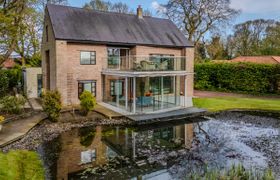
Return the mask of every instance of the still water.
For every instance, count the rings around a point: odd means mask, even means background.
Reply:
[[[76,129],[63,133],[57,138],[52,141],[41,144],[40,153],[44,161],[49,179],[161,179],[183,179],[193,172],[202,173],[208,168],[219,169],[227,168],[234,164],[242,163],[247,168],[252,168],[258,170],[265,170],[268,166],[276,172],[279,167],[280,148],[279,135],[279,128],[275,127],[246,123],[241,120],[236,121],[219,119],[219,117],[202,117],[200,118],[190,119],[174,122],[167,122],[158,124],[132,127],[109,127],[101,126]],[[268,155],[264,150],[257,148],[260,140],[267,141],[274,146],[270,149],[275,156]]]

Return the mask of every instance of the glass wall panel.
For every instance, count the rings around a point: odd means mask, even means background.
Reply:
[[[173,108],[175,107],[182,106],[184,94],[182,90],[184,89],[184,78],[177,76],[148,77],[136,77],[135,80],[136,84],[134,89],[134,84],[133,77],[121,77],[104,75],[104,80],[103,84],[104,88],[103,94],[103,101],[109,104],[122,109],[129,112],[134,112],[134,103],[135,105],[135,113],[146,113]],[[135,102],[134,99],[134,91],[135,89]]]

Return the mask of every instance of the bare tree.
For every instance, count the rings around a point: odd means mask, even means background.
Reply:
[[[115,12],[120,13],[131,14],[135,14],[135,13],[134,9],[130,8],[126,3],[119,2],[115,3],[111,3],[110,1],[98,0],[91,0],[90,2],[85,4],[84,7],[86,9],[90,9],[104,11]],[[147,9],[146,8],[143,12],[143,15],[146,16],[152,16],[152,12]]]
[[[228,23],[235,17],[239,14],[239,11],[231,8],[230,5],[230,0],[169,0],[168,4],[162,5],[164,8],[164,10],[160,12],[165,15],[177,25],[187,36],[188,40],[193,41],[196,45],[202,38],[206,33],[210,31],[218,28],[218,26],[224,25]]]
[[[236,55],[244,55],[242,56],[249,55],[262,55],[261,51],[263,39],[266,37],[267,33],[267,29],[275,24],[275,21],[271,20],[256,19],[258,20],[250,21],[246,21],[246,22],[235,25],[233,30],[234,32],[233,39],[234,39]]]

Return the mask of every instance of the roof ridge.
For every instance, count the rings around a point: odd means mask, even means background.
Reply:
[[[136,16],[134,17],[138,16],[136,14],[132,14],[117,12],[109,11],[101,10],[91,9],[87,9],[80,7],[69,6],[65,5],[55,4],[48,3],[47,6],[58,6],[66,8],[77,9],[85,11],[90,11],[100,13],[111,14],[115,14],[127,16]],[[165,18],[150,16],[145,16],[143,15],[144,18],[151,18],[164,20],[168,20],[170,19]]]

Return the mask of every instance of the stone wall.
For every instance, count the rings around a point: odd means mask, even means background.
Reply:
[[[42,74],[42,68],[27,68],[23,71],[25,71],[24,80],[24,91],[27,97],[30,98],[38,98],[38,75],[41,74]]]

